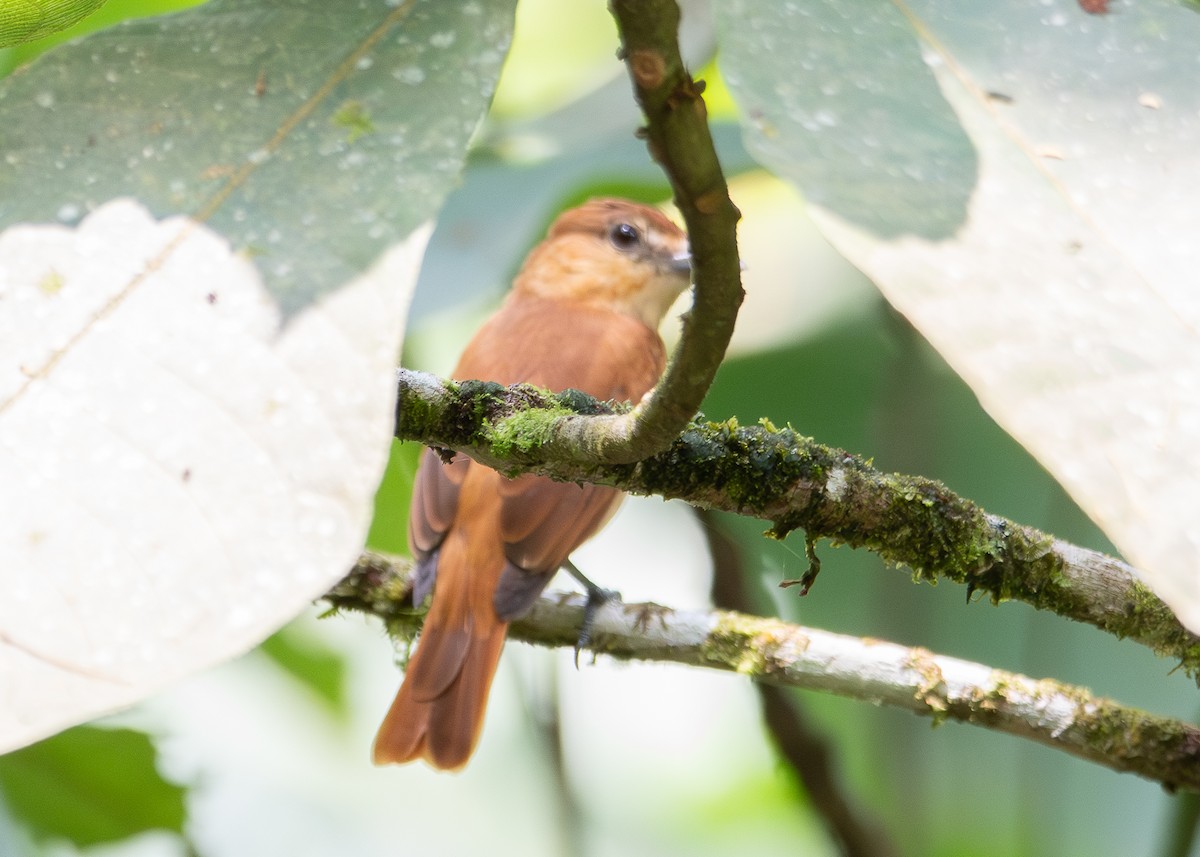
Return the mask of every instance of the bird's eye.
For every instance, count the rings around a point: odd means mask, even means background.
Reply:
[[[626,223],[621,223],[612,228],[610,235],[610,239],[613,245],[619,250],[629,250],[639,245],[641,241],[641,235],[638,229],[633,225]]]

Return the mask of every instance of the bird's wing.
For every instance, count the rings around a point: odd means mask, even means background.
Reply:
[[[636,319],[582,307],[565,310],[555,302],[527,299],[509,303],[476,333],[453,372],[456,379],[488,379],[503,384],[527,382],[556,391],[574,387],[599,398],[623,400],[639,398],[656,382],[666,359],[659,335]],[[497,614],[506,621],[524,613],[574,549],[594,533],[609,519],[622,495],[610,487],[561,483],[529,474],[515,479],[499,479],[501,506],[499,526],[507,562],[493,601]],[[436,552],[457,511],[459,489],[471,464],[459,454],[451,465],[443,465],[427,451],[416,480],[410,524],[410,543],[418,562],[413,598],[424,597],[432,587],[437,563]]]
[[[522,615],[573,551],[604,525],[614,512],[622,497],[621,493],[609,487],[554,482],[544,477],[528,475],[501,482],[500,533],[507,563],[496,590],[494,604],[497,614],[506,621]]]
[[[472,461],[467,456],[456,453],[450,463],[443,462],[439,455],[431,449],[424,449],[415,477],[409,520],[409,548],[417,562],[412,579],[412,598],[414,604],[421,605],[432,589],[436,574],[437,552],[456,516],[460,490]]]

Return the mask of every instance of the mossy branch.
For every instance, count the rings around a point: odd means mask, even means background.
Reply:
[[[942,721],[956,720],[1023,737],[1119,771],[1135,773],[1174,789],[1200,790],[1200,729],[1169,718],[1158,717],[1091,694],[1088,690],[1048,679],[1035,679],[915,648],[848,636],[732,612],[678,611],[656,605],[609,603],[596,612],[592,650],[621,659],[658,660],[737,672],[772,685],[814,689],[875,703],[882,702]],[[325,599],[337,609],[351,609],[382,617],[392,628],[406,627],[414,633],[422,615],[406,603],[408,563],[369,553]],[[575,645],[583,612],[584,597],[552,594],[540,598],[526,617],[510,626],[510,636],[527,642],[560,647]]]
[[[532,433],[539,448],[554,458],[584,466],[638,461],[667,447],[698,409],[724,356],[743,297],[735,230],[740,214],[731,201],[709,129],[702,82],[693,81],[682,63],[678,42],[679,9],[674,0],[613,0],[611,7],[621,39],[621,51],[647,124],[640,132],[669,181],[689,235],[693,264],[693,307],[685,316],[682,334],[661,382],[645,400],[632,409],[583,420],[574,412],[540,411],[537,424],[522,427]]]
[[[610,0],[610,9],[616,21],[621,41],[621,55],[626,63],[635,96],[648,121],[642,132],[652,158],[660,164],[673,189],[674,199],[686,225],[691,246],[694,284],[693,308],[684,318],[682,335],[662,381],[645,401],[620,418],[620,454],[610,453],[605,460],[622,463],[636,461],[666,448],[700,407],[727,349],[743,295],[735,228],[740,214],[732,203],[708,126],[703,82],[694,81],[684,66],[678,43],[679,8],[675,0]]]
[[[985,592],[996,602],[1015,599],[1144,644],[1160,655],[1177,659],[1190,676],[1200,676],[1200,639],[1184,628],[1166,606],[1138,580],[1128,564],[991,514],[932,479],[879,472],[861,457],[814,442],[789,428],[693,420],[666,450],[634,464],[584,464],[557,456],[544,442],[548,426],[568,413],[584,416],[611,414],[622,410],[572,390],[556,395],[527,386],[444,381],[428,374],[400,370],[396,437],[463,452],[507,474],[533,472],[561,480],[611,485],[632,493],[682,499],[702,508],[732,512],[769,521],[776,537],[802,527],[808,536],[871,550],[890,563],[906,566],[922,579],[946,578],[967,586],[967,594]]]

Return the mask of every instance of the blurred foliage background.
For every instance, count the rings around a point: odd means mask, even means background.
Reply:
[[[369,739],[399,680],[383,630],[356,617],[317,618],[315,609],[245,658],[188,682],[141,707],[0,758],[0,855],[381,855],[405,853],[622,854],[836,854],[808,798],[761,724],[755,692],[741,678],[659,665],[584,664],[576,672],[567,653],[508,647],[480,751],[462,775],[441,777],[422,767],[378,770],[368,764]],[[990,510],[1090,547],[1112,549],[1044,471],[982,411],[971,392],[858,272],[829,249],[805,218],[803,199],[753,163],[741,146],[734,105],[723,88],[703,7],[691,4],[684,49],[705,80],[715,135],[739,206],[748,298],[733,349],[704,406],[710,418],[789,423],[821,441],[872,457],[879,468],[935,477]],[[487,123],[481,128],[468,170],[437,226],[413,308],[404,364],[445,373],[476,324],[499,300],[523,255],[560,208],[601,193],[664,203],[670,191],[632,132],[640,121],[615,51],[615,28],[600,0],[522,0],[513,50]],[[708,604],[709,568],[702,526],[716,526],[734,536],[756,594],[787,620],[909,644],[1036,676],[1053,676],[1165,715],[1194,717],[1194,686],[1143,649],[1020,605],[969,601],[961,587],[919,585],[869,554],[819,545],[825,571],[804,600],[774,585],[804,569],[802,537],[778,543],[762,538],[763,523],[723,516],[702,523],[680,504],[635,498],[579,561],[591,576],[633,598],[692,608]],[[904,855],[1187,854],[1192,803],[1153,786],[1015,739],[952,723],[936,728],[910,714],[815,694],[794,696],[818,726],[853,805],[882,826]],[[379,495],[370,546],[403,553],[405,509],[417,450],[397,443]],[[53,39],[0,52],[0,70],[10,71],[60,40],[130,17],[183,8],[188,0],[111,0],[101,12]]]

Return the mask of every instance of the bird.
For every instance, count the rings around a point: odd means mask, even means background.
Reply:
[[[607,523],[624,495],[612,487],[563,483],[529,474],[510,479],[458,452],[447,461],[426,448],[416,471],[408,526],[410,548],[415,561],[411,598],[419,606],[432,591],[432,601],[401,685],[373,741],[373,760],[377,765],[423,760],[437,770],[458,770],[465,766],[479,741],[489,692],[510,622],[524,614],[574,550]],[[666,349],[657,330],[673,302],[690,285],[691,257],[686,233],[658,209],[622,199],[592,199],[559,215],[523,263],[503,304],[472,337],[452,374],[453,379],[531,384],[555,391],[574,388],[602,400],[637,401],[652,389],[665,369]]]

